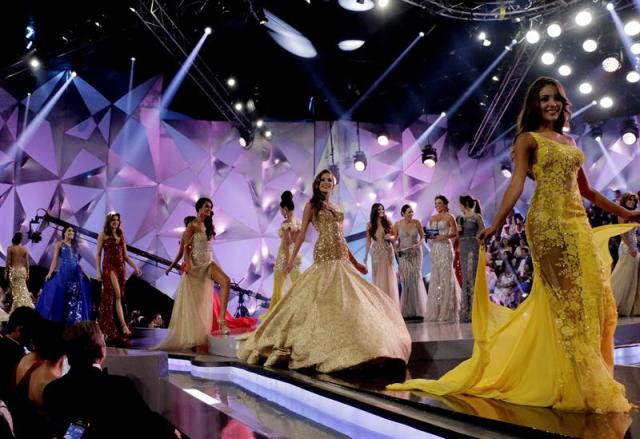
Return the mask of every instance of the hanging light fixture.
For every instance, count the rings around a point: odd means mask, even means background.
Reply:
[[[365,153],[360,148],[359,122],[356,123],[357,139],[357,146],[358,150],[355,152],[354,159],[354,164],[355,170],[359,172],[363,172],[367,167],[367,158]]]

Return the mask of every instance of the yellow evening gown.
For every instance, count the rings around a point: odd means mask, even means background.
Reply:
[[[437,380],[414,379],[387,387],[392,390],[420,390],[436,395],[463,394],[502,400],[518,404],[567,410],[603,413],[628,411],[631,407],[625,396],[625,388],[613,379],[613,337],[617,320],[616,307],[610,286],[610,257],[607,246],[608,238],[628,230],[634,225],[611,225],[592,230],[588,222],[577,183],[577,173],[584,160],[583,152],[573,146],[558,143],[536,133],[530,133],[538,144],[537,157],[532,167],[532,173],[537,183],[526,221],[526,234],[532,252],[534,280],[530,295],[525,302],[513,311],[490,302],[484,267],[481,263],[477,269],[472,315],[472,326],[475,340],[472,357]],[[484,252],[480,252],[480,260],[484,260]]]
[[[348,259],[348,248],[342,232],[343,212],[321,209],[312,222],[319,235],[314,248],[314,263],[300,276],[287,293],[266,316],[261,324],[238,349],[238,357],[250,364],[285,364],[291,369],[314,368],[318,371],[326,373],[348,368],[376,359],[390,359],[407,363],[411,349],[411,340],[397,305],[388,295],[362,277]]]

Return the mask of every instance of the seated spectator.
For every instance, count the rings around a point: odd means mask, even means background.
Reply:
[[[41,319],[40,315],[33,309],[29,307],[19,307],[11,313],[8,321],[6,334],[0,338],[0,399],[5,401],[10,408],[11,406],[11,398],[15,389],[15,378],[16,368],[21,359],[25,354],[25,348],[31,348],[31,339],[34,328]]]
[[[151,411],[134,386],[133,382],[127,377],[110,375],[101,370],[107,351],[103,333],[95,322],[85,320],[67,329],[65,333],[65,344],[70,370],[66,375],[48,384],[44,390],[44,404],[47,411],[55,421],[57,433],[61,438],[71,423],[81,423],[88,426],[83,437],[88,438],[155,438],[180,437],[179,433],[162,417]]]
[[[525,257],[528,256],[529,250],[524,239],[521,239],[518,245],[514,251],[514,256],[519,259],[523,258],[527,258]]]

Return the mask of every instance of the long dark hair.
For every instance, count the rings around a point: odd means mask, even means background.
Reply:
[[[380,203],[374,203],[371,208],[370,215],[370,220],[368,232],[370,237],[376,241],[376,233],[378,225],[378,221],[377,221],[379,217],[378,212],[378,208],[381,207],[384,209],[384,206]],[[391,230],[391,224],[386,215],[381,216],[381,223],[385,234],[388,234]]]
[[[210,240],[216,236],[215,228],[212,219],[213,213],[204,219],[205,230],[206,234],[208,240]],[[213,203],[211,199],[206,197],[202,197],[197,200],[195,205],[196,213],[208,202],[210,203],[213,208]]]
[[[22,232],[18,232],[20,231],[16,232],[15,232],[12,238],[12,244],[15,245],[19,245],[22,241],[23,240],[23,236]]]
[[[318,214],[324,207],[325,196],[320,190],[320,180],[324,174],[330,174],[333,178],[333,174],[327,169],[324,169],[317,174],[312,184],[312,188],[313,194],[310,200],[310,203],[314,211],[314,216]]]
[[[67,226],[63,228],[62,236],[62,240],[64,243],[64,234],[65,236],[67,230],[69,229],[73,230],[74,234],[74,236],[71,242],[71,248],[75,254],[76,253],[78,252],[77,231],[72,225],[67,225]]]
[[[472,209],[476,214],[480,214],[482,213],[480,205],[478,200],[470,195],[466,194],[459,197],[459,200],[460,204],[469,209]]]
[[[287,190],[288,191],[284,191],[281,195],[281,198],[280,207],[288,209],[290,211],[294,211],[295,207],[293,200],[293,196],[292,192]]]
[[[115,217],[117,217],[119,222],[118,227],[116,231],[116,236],[122,236],[122,232],[121,227],[122,223],[120,214],[116,211],[112,211],[107,213],[103,229],[104,234],[108,236],[112,235],[110,224],[111,220]]]
[[[443,203],[447,212],[449,211],[448,204],[449,206],[449,200],[444,195],[440,194],[434,197],[434,200],[436,200],[440,199]]]
[[[538,130],[542,121],[540,103],[540,92],[545,86],[549,85],[556,86],[558,93],[558,97],[562,104],[562,110],[558,119],[554,122],[553,127],[554,131],[563,134],[562,130],[566,123],[570,120],[571,114],[571,104],[567,97],[564,87],[555,79],[548,77],[539,77],[528,88],[523,105],[518,117],[517,123],[516,138],[521,134],[525,132],[536,131]]]

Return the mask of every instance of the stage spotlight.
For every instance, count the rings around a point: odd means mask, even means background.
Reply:
[[[440,117],[442,118],[446,117],[446,111],[445,113],[444,111],[440,113]]]
[[[640,73],[636,72],[638,71],[632,70],[634,71],[630,71],[626,76],[626,80],[630,83],[635,83],[639,81],[640,81]]]
[[[30,62],[29,60],[29,65],[34,69],[38,69],[41,65],[40,61],[36,58],[31,58]]]
[[[612,2],[608,2],[606,5],[606,9],[610,11],[614,10],[615,7],[613,3]]]
[[[540,34],[537,30],[531,29],[526,34],[525,38],[527,42],[531,44],[535,44],[539,42],[540,38]]]
[[[595,124],[591,126],[591,130],[590,133],[593,139],[600,143],[603,134],[603,130],[601,124]]]
[[[72,78],[75,78],[77,75],[76,71],[71,71],[70,75],[71,75]]]
[[[499,81],[499,77],[495,75],[493,75],[492,78],[493,81],[495,82]]]
[[[638,139],[639,132],[638,127],[636,123],[633,119],[629,118],[624,120],[622,126],[621,131],[621,135],[623,142],[627,145],[631,145],[635,144]]]
[[[557,23],[551,23],[547,28],[547,33],[550,37],[555,38],[559,37],[561,35],[562,31],[561,26]]]
[[[240,102],[236,102],[234,105],[234,109],[237,111],[242,111],[243,107],[243,104]]]
[[[640,43],[635,43],[631,45],[630,49],[632,53],[636,55],[640,55]]]
[[[264,25],[268,22],[268,18],[266,17],[264,8],[262,6],[262,0],[249,0],[249,5],[250,11],[254,16],[260,25]]]
[[[546,52],[541,55],[541,59],[542,63],[546,65],[550,65],[554,63],[555,61],[555,56],[550,52]]]
[[[264,121],[261,119],[257,119],[256,123],[256,127],[260,128],[261,127],[264,125]]]
[[[379,8],[386,8],[389,4],[389,0],[378,0],[377,4]]]
[[[422,148],[422,161],[425,166],[431,168],[435,166],[438,160],[437,152],[429,143]]]
[[[589,52],[593,52],[597,49],[597,45],[598,46],[596,41],[592,39],[588,39],[584,41],[582,46],[584,51]]]
[[[613,102],[612,98],[608,96],[605,96],[600,99],[599,103],[601,107],[607,109],[612,107],[614,102]]]
[[[636,20],[631,20],[625,24],[624,27],[624,31],[627,35],[631,36],[635,36],[639,34],[640,32],[640,23]]]
[[[602,61],[602,68],[607,72],[611,73],[616,71],[621,68],[621,63],[616,54],[611,56],[609,56]]]
[[[483,46],[488,47],[492,44],[490,40],[486,39],[483,42]]]
[[[559,74],[563,76],[567,76],[571,74],[572,72],[572,71],[571,67],[565,64],[562,64],[558,69]]]
[[[382,132],[378,134],[377,140],[379,145],[383,146],[387,146],[389,143],[389,138],[387,134],[383,132]]]
[[[250,112],[254,112],[256,109],[255,103],[253,99],[248,99],[246,105],[246,109]]]
[[[272,131],[267,129],[264,133],[265,138],[270,139],[272,138]]]
[[[583,27],[586,26],[590,24],[592,20],[592,15],[590,11],[586,10],[582,10],[576,15],[575,20],[576,24]]]
[[[235,78],[231,77],[229,77],[226,82],[227,86],[232,88],[236,86],[237,84],[237,82]]]
[[[484,40],[487,38],[485,32],[480,32],[478,36],[478,39],[483,41]]]
[[[423,31],[420,31],[418,34],[419,37],[422,38],[426,35],[425,34]]]
[[[136,58],[135,57],[131,57],[130,60],[130,61],[135,62],[136,60]]]
[[[593,89],[591,84],[587,82],[584,82],[580,84],[579,89],[580,93],[585,94],[589,94],[591,93]]]
[[[504,178],[511,178],[512,174],[512,166],[510,161],[506,159],[502,161],[501,168],[501,172]]]
[[[367,158],[364,152],[365,151],[357,150],[354,156],[354,164],[355,170],[359,172],[364,172],[362,171],[366,170],[367,164]]]

